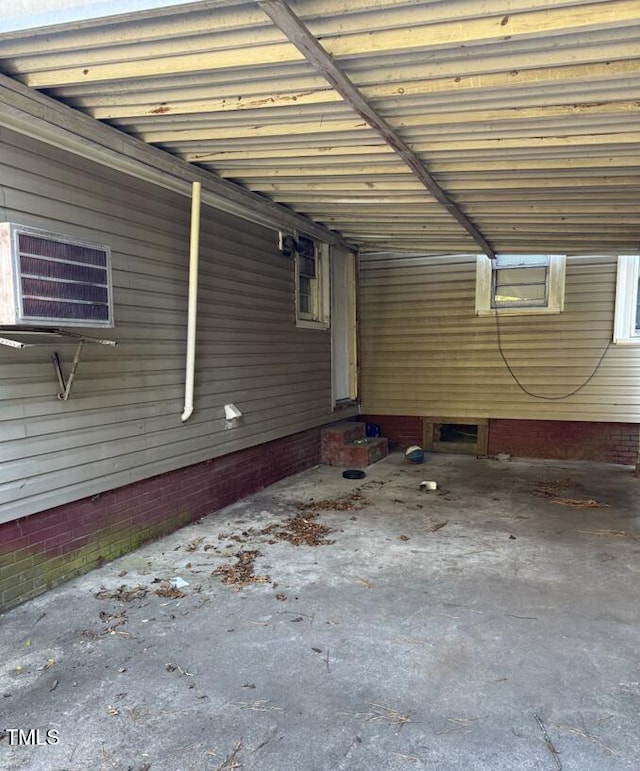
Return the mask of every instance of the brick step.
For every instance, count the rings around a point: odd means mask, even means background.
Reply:
[[[332,458],[336,457],[341,451],[344,446],[353,442],[356,440],[365,438],[366,430],[365,424],[354,421],[345,421],[325,427],[321,430],[321,462],[330,465],[332,464]]]
[[[380,437],[378,438],[370,438],[363,441],[356,441],[348,443],[340,447],[333,447],[331,454],[323,455],[322,462],[328,465],[350,467],[366,467],[380,460],[388,455],[388,438]]]

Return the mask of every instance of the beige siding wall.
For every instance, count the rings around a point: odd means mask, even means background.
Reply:
[[[475,257],[455,256],[445,258],[361,259],[361,392],[363,413],[374,414],[640,422],[640,347],[610,346],[592,380],[577,394],[566,399],[547,400],[526,395],[513,380],[499,354],[495,317],[475,317]],[[561,315],[501,317],[499,323],[506,358],[525,388],[541,396],[563,396],[580,385],[592,374],[612,337],[617,257],[568,257],[565,310]]]
[[[0,346],[0,521],[28,514],[150,476],[309,428],[331,418],[330,332],[295,328],[293,264],[279,254],[275,232],[205,207],[202,212],[201,254],[197,360],[194,416],[182,425],[188,267],[189,202],[186,198],[0,129],[0,218],[110,244],[112,249],[116,329],[92,333],[119,341],[117,349],[86,345],[69,402],[56,400],[58,387],[50,354],[55,349],[68,369],[76,346],[63,343],[18,351]],[[244,414],[241,425],[231,429],[224,420],[223,404],[234,401]]]

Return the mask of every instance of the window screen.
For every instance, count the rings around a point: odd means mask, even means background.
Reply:
[[[497,308],[546,306],[548,301],[548,293],[549,261],[548,257],[497,256],[493,267],[492,276],[492,307]]]

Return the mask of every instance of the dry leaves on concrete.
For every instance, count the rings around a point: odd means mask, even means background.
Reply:
[[[234,565],[230,564],[224,564],[215,569],[211,574],[223,576],[223,583],[227,585],[234,585],[239,587],[255,583],[268,583],[271,577],[264,575],[258,575],[254,574],[254,565],[255,559],[262,554],[257,550],[242,550],[236,554],[237,561]]]
[[[183,597],[186,595],[174,586],[170,581],[161,580],[158,588],[153,591],[153,594],[162,597],[172,599],[178,599]]]
[[[107,600],[115,600],[123,602],[130,602],[137,599],[142,599],[146,597],[149,591],[147,587],[140,585],[129,588],[126,584],[123,584],[116,589],[110,590],[103,586],[94,596],[98,599]]]
[[[301,510],[311,510],[318,511],[322,510],[345,511],[349,511],[362,508],[366,502],[366,498],[359,490],[355,490],[347,496],[337,499],[329,499],[299,504],[298,507]]]
[[[268,535],[277,540],[286,541],[294,545],[306,545],[310,546],[329,545],[335,542],[324,537],[331,532],[330,528],[317,522],[318,513],[300,513],[280,524],[271,525],[258,532],[262,535]]]
[[[109,589],[103,587],[94,595],[97,599],[106,600],[113,600],[123,602],[129,602],[147,597],[151,590],[147,587],[139,585],[129,588],[125,583],[116,589]],[[172,582],[161,579],[155,579],[153,583],[158,583],[159,587],[153,590],[152,593],[161,597],[173,599],[179,599],[186,595],[175,587]],[[101,620],[109,620],[103,619],[101,613]]]
[[[109,613],[105,611],[100,611],[99,616],[100,620],[106,625],[103,634],[114,632],[118,627],[126,624],[127,620],[125,611],[124,610],[119,613]]]

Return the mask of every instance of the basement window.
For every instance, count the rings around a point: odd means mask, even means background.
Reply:
[[[425,450],[435,452],[465,453],[479,455],[486,455],[488,435],[488,420],[480,418],[443,418],[425,418],[423,444]]]
[[[297,325],[301,327],[325,329],[329,327],[329,308],[328,245],[322,243],[305,236],[299,235],[295,242],[296,319]]]
[[[493,261],[484,255],[478,255],[476,274],[476,315],[490,315],[498,313],[502,315],[511,315],[537,313],[560,313],[564,306],[564,294],[566,257],[562,255],[498,255]]]
[[[614,335],[612,340],[616,344],[640,344],[640,256],[636,255],[618,256],[616,296],[615,303]]]

